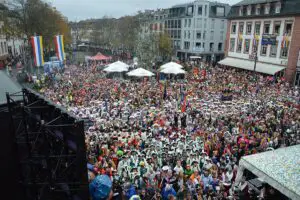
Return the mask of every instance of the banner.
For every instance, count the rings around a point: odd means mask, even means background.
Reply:
[[[31,43],[33,50],[34,58],[34,62],[35,66],[43,66],[44,64],[43,46],[42,41],[42,36],[32,36],[31,39]]]
[[[275,35],[263,35],[262,37],[261,44],[264,45],[276,45],[276,40],[277,36]]]
[[[64,61],[65,59],[64,43],[63,39],[63,35],[57,35],[56,37],[55,35],[54,43],[55,41],[56,54],[58,58],[60,61]]]

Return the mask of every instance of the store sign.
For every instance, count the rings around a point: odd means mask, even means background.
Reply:
[[[263,35],[262,37],[261,44],[264,45],[276,45],[276,37],[278,36],[274,35]]]

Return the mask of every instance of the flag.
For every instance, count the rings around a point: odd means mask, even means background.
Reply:
[[[63,39],[63,35],[57,35],[56,37],[55,35],[54,42],[55,42],[56,54],[58,58],[60,61],[64,61],[65,59],[64,43]]]
[[[33,50],[34,58],[34,62],[35,66],[43,66],[44,64],[43,46],[42,41],[42,36],[32,36],[31,39],[31,43]]]
[[[181,83],[180,88],[180,103],[182,103],[184,99],[183,85]]]
[[[107,113],[108,111],[108,103],[106,98],[105,100],[105,107]]]
[[[184,99],[182,104],[181,107],[181,111],[183,114],[186,110],[186,95],[184,95]]]
[[[163,99],[165,100],[167,97],[167,81],[165,81],[164,90]]]
[[[289,45],[289,39],[286,34],[283,36],[283,38],[281,44],[281,48],[287,48]]]

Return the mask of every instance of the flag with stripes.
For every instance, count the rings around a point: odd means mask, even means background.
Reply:
[[[42,40],[42,36],[32,36],[31,39],[31,44],[33,49],[34,61],[35,66],[43,66],[44,64],[43,46]]]
[[[64,43],[63,38],[64,40],[63,35],[57,35],[56,37],[55,35],[54,43],[55,41],[56,54],[58,58],[60,61],[64,61],[65,59]]]

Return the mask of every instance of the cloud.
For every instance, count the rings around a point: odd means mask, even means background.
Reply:
[[[100,18],[104,16],[104,15],[109,16],[115,17],[117,18],[126,15],[132,15],[136,13],[140,10],[151,9],[163,8],[167,8],[177,4],[191,2],[193,1],[181,0],[48,0],[48,2],[51,2],[53,6],[69,19],[70,21],[86,19],[93,18]],[[232,4],[236,3],[240,0],[221,0],[220,2]]]

